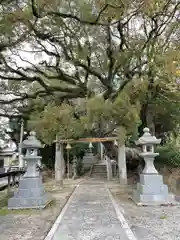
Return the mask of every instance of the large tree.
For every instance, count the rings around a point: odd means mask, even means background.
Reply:
[[[124,114],[121,110],[128,111],[129,103],[134,107],[138,101],[141,105],[141,118],[144,124],[150,126],[154,132],[155,110],[155,100],[165,96],[169,89],[175,90],[175,70],[179,63],[179,46],[178,42],[179,28],[179,13],[180,3],[172,0],[140,1],[107,1],[103,0],[99,1],[66,1],[40,1],[30,0],[18,8],[18,24],[29,31],[29,35],[25,43],[2,52],[0,74],[1,79],[9,81],[5,85],[7,94],[13,93],[12,99],[1,99],[1,105],[11,104],[22,113],[37,110],[37,101],[39,111],[44,110],[44,106],[50,101],[57,106],[63,103],[73,105],[78,97],[85,100],[92,98],[96,95],[101,95],[101,99],[107,100],[113,103],[123,98],[122,103],[119,107],[119,114]],[[114,128],[124,126],[125,121],[116,123]],[[78,118],[77,108],[73,111]],[[127,109],[124,108],[124,99],[126,101]]]

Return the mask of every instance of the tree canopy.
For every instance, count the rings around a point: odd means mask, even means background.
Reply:
[[[136,1],[108,0],[98,0],[87,1],[79,0],[43,1],[28,0],[24,2],[11,1],[13,12],[6,5],[1,10],[3,14],[2,20],[5,24],[9,21],[14,23],[18,28],[9,28],[12,44],[2,49],[1,54],[0,77],[2,81],[2,88],[9,97],[0,99],[1,104],[6,110],[5,115],[13,115],[12,108],[16,110],[14,115],[27,117],[31,112],[30,125],[40,131],[42,138],[51,139],[58,130],[60,135],[67,137],[83,134],[102,135],[110,134],[116,129],[124,129],[128,132],[135,129],[141,120],[144,125],[148,125],[153,131],[155,126],[162,123],[162,119],[166,117],[172,124],[176,124],[179,111],[179,94],[177,86],[177,71],[179,64],[179,20],[180,2],[172,0]],[[5,33],[2,38],[8,39]],[[168,110],[173,108],[173,114]],[[10,112],[7,106],[11,106]]]

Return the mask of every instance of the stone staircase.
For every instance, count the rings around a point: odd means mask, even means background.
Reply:
[[[90,173],[90,177],[98,179],[107,179],[107,170],[106,165],[102,164],[94,164],[91,169]]]

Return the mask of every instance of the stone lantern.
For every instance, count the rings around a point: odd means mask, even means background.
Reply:
[[[143,171],[144,174],[158,174],[158,173],[154,166],[154,161],[155,157],[159,155],[159,153],[155,153],[154,150],[154,145],[160,144],[161,140],[162,139],[157,139],[156,137],[151,135],[149,131],[149,128],[144,128],[143,131],[144,132],[143,136],[139,138],[139,139],[136,143],[136,145],[138,145],[142,146],[142,153],[138,154],[144,159],[145,163],[145,167]]]
[[[134,189],[132,198],[136,203],[138,205],[154,205],[169,204],[173,202],[175,202],[174,197],[174,195],[168,193],[168,186],[163,183],[163,176],[159,175],[157,170],[155,169],[154,162],[155,157],[159,155],[159,153],[155,153],[154,150],[154,145],[160,144],[161,140],[162,139],[158,139],[150,134],[149,128],[144,128],[143,131],[144,133],[142,137],[140,137],[136,144],[142,146],[142,151],[139,155],[144,159],[145,163],[145,167],[143,171],[140,175],[140,181],[141,182],[137,183],[137,189]]]
[[[51,197],[45,192],[42,182],[42,178],[37,168],[38,161],[41,159],[41,156],[38,156],[38,149],[43,147],[42,146],[40,141],[36,139],[36,134],[35,132],[31,132],[29,137],[25,140],[23,141],[22,146],[23,149],[26,149],[26,154],[24,158],[27,162],[27,170],[23,177],[20,180],[19,184],[19,188],[17,192],[15,192],[14,197],[9,199],[8,204],[8,208],[11,209],[37,208],[43,208],[51,201]]]

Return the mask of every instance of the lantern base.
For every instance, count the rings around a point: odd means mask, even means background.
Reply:
[[[22,177],[24,178],[20,179],[18,191],[14,193],[14,197],[13,197],[8,200],[8,209],[18,209],[41,208],[41,209],[46,207],[52,200],[52,199],[49,194],[45,192],[44,187],[42,183],[42,178],[40,177],[32,177],[34,178]]]
[[[175,202],[175,197],[173,194],[169,194],[168,191],[168,186],[163,183],[163,178],[161,175],[157,174],[141,174],[140,177],[140,183],[137,184],[137,188],[133,190],[132,200],[138,205],[147,205],[145,206],[154,205],[162,205],[177,204],[176,200]]]
[[[14,199],[15,198],[9,199],[8,204],[8,209],[15,209],[13,210],[20,209],[43,209],[45,208],[51,203],[52,199],[48,200],[49,197],[44,196],[42,199],[42,197],[38,199],[37,198],[33,199],[32,198],[30,199],[24,200],[24,198],[20,198]],[[32,203],[33,201],[33,205]]]

